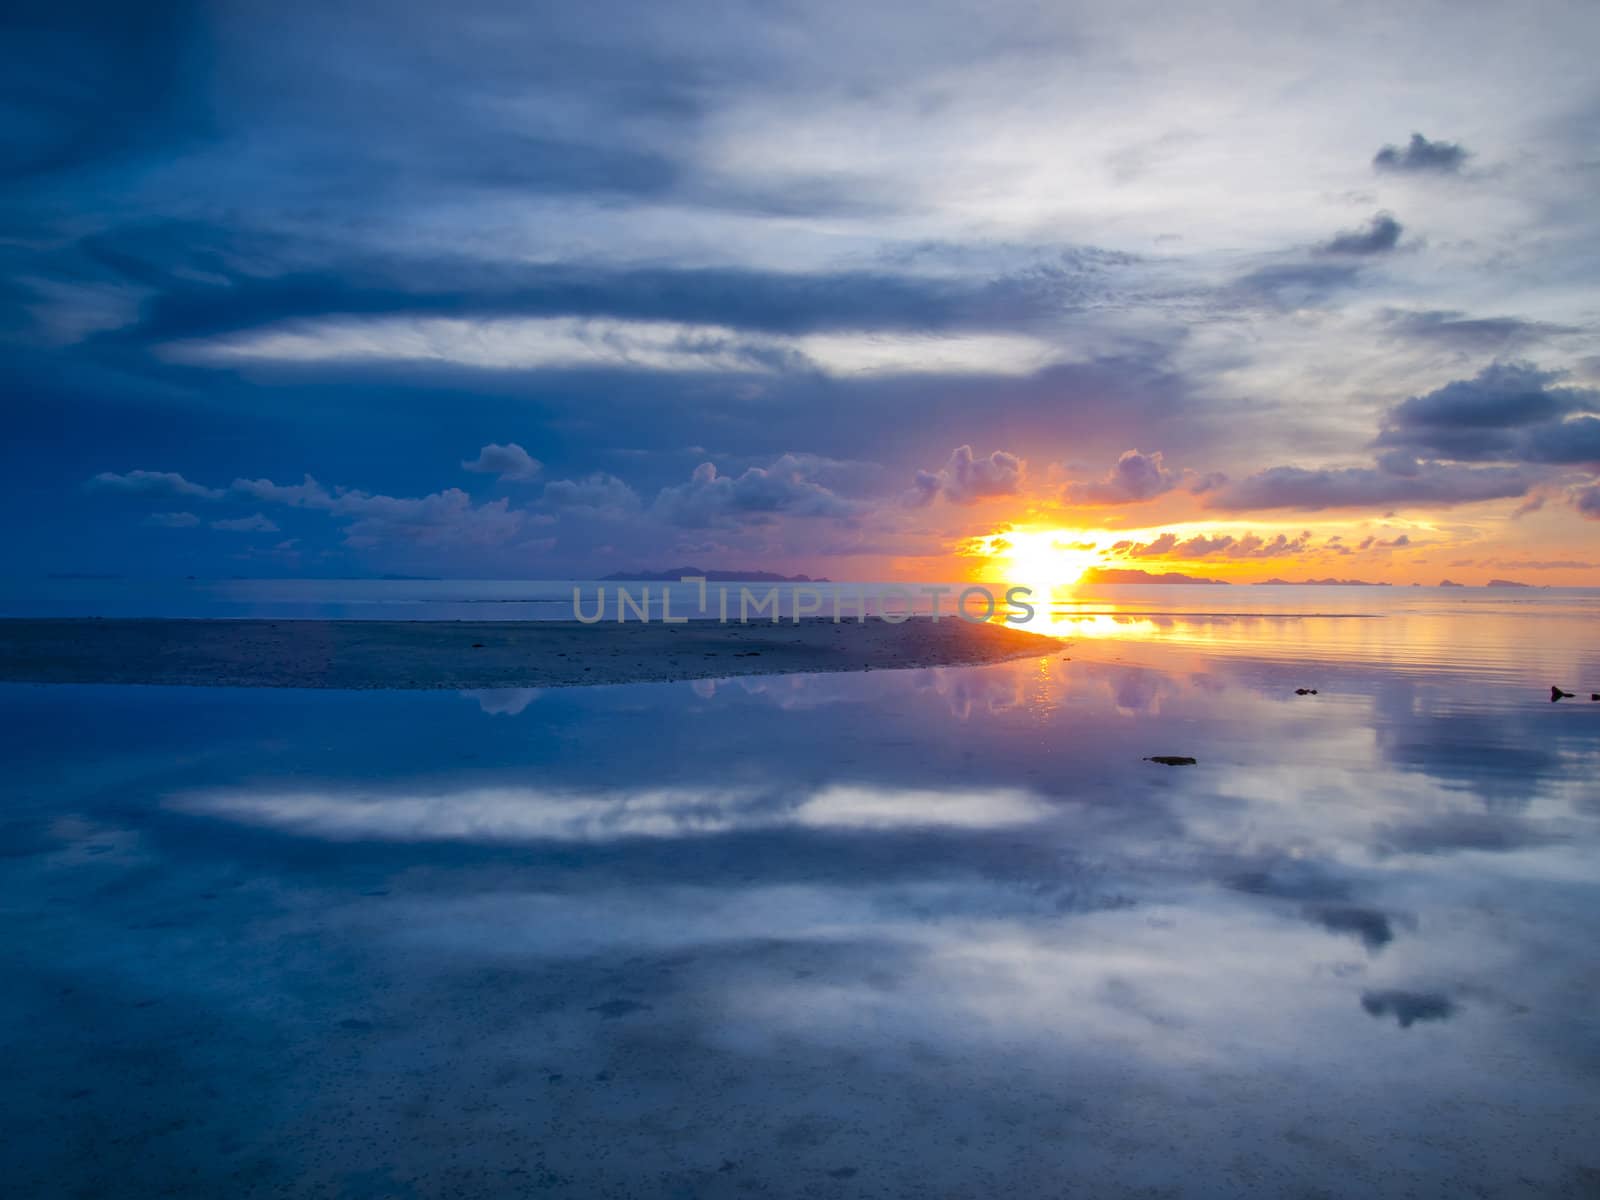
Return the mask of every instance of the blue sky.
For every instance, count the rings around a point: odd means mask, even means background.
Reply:
[[[4,492],[16,572],[559,576],[681,564],[778,567],[841,578],[966,575],[975,540],[1016,530],[1097,531],[1165,562],[1402,580],[1521,573],[1537,582],[1600,582],[1600,385],[1597,10],[1593,5],[735,5],[15,3],[3,19],[4,237],[0,244]]]

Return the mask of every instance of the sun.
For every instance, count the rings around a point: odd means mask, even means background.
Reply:
[[[992,555],[1004,563],[1007,578],[1040,590],[1052,590],[1078,583],[1085,571],[1101,561],[1100,549],[1094,542],[1086,540],[1079,531],[1055,529],[1026,531],[1014,529],[990,539]]]

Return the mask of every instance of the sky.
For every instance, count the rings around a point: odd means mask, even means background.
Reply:
[[[1600,585],[1600,82],[1595,4],[785,3],[235,2],[130,4],[19,0],[0,17],[0,505],[7,515],[10,574],[571,578],[690,565],[879,580],[1071,575],[1086,565],[1247,581],[1277,577]]]

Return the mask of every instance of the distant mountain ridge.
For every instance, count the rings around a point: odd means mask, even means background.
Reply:
[[[788,576],[772,572],[747,570],[708,570],[695,567],[684,567],[675,569],[660,571],[617,572],[603,577],[601,582],[677,582],[683,577],[702,577],[711,582],[813,583],[827,583],[832,582],[824,577],[812,578],[803,574]]]

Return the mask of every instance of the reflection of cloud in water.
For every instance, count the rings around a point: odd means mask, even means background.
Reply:
[[[501,689],[486,689],[464,690],[459,693],[462,697],[475,700],[483,713],[493,715],[518,715],[542,694],[540,689],[526,688],[505,688]]]
[[[1024,706],[1023,675],[1020,671],[992,672],[976,672],[945,668],[934,668],[922,674],[933,692],[945,700],[951,715],[962,721],[968,721],[975,712],[998,714],[1010,712]]]
[[[1499,812],[1457,812],[1444,813],[1413,821],[1383,825],[1375,830],[1379,852],[1409,854],[1437,854],[1458,851],[1506,852],[1547,845],[1565,840],[1563,833],[1548,823]]]
[[[1168,671],[1078,657],[984,667],[545,691],[532,721],[489,721],[451,695],[230,694],[206,701],[207,721],[180,720],[193,695],[22,694],[16,716],[56,749],[17,769],[28,786],[80,753],[84,713],[100,713],[106,767],[72,809],[137,836],[138,861],[107,851],[99,829],[82,831],[83,854],[50,863],[50,938],[20,924],[5,948],[36,984],[36,1018],[20,1032],[43,1121],[83,1121],[50,1087],[107,1087],[106,1052],[85,1066],[83,1027],[124,1061],[166,1054],[164,1078],[215,1088],[206,1125],[156,1133],[194,1162],[221,1130],[270,1134],[290,1165],[349,1164],[349,1145],[380,1146],[397,1177],[425,1177],[442,1138],[482,1169],[463,1188],[488,1193],[538,1150],[569,1196],[628,1192],[607,1169],[625,1161],[684,1194],[733,1194],[742,1175],[714,1170],[759,1142],[769,1192],[785,1191],[790,1153],[907,1194],[1045,1194],[1139,1167],[1151,1191],[1256,1174],[1329,1194],[1386,1195],[1393,1161],[1468,1162],[1483,1190],[1512,1196],[1532,1162],[1588,1161],[1573,1114],[1594,1100],[1588,950],[1592,938],[1594,826],[1580,810],[1599,728],[1549,706],[1523,730],[1449,722],[1485,701],[1474,692],[1413,686],[1384,707],[1385,671],[1234,660]],[[1559,752],[1518,784],[1531,799],[1518,820],[1481,803],[1461,742],[1496,736]],[[126,1088],[89,1103],[126,1105],[135,1138],[194,1111],[159,1110],[161,1088]],[[1170,772],[1139,761],[1164,752],[1198,752],[1199,768]],[[254,1095],[301,1123],[286,1132],[244,1108]],[[17,912],[43,904],[36,875],[5,898]],[[1481,1147],[1497,1137],[1520,1151],[1480,1172]],[[886,1145],[905,1150],[892,1183],[873,1178]],[[1427,854],[1428,849],[1517,847],[1523,855]],[[1324,686],[1316,703],[1283,699],[1301,682]]]
[[[788,827],[848,830],[939,828],[979,830],[1027,824],[1048,815],[1050,807],[1025,791],[1001,789],[939,791],[830,785],[797,797],[767,790],[649,789],[610,793],[498,787],[459,790],[434,795],[321,791],[217,791],[177,797],[168,803],[180,811],[251,823],[332,840],[507,842],[511,841],[595,842],[635,838],[677,838]]]
[[[1424,774],[1455,790],[1467,792],[1491,808],[1522,809],[1551,781],[1562,778],[1569,768],[1564,752],[1579,748],[1593,752],[1595,744],[1592,731],[1585,731],[1565,745],[1562,731],[1539,706],[1495,705],[1492,711],[1464,709],[1457,691],[1421,682],[1403,674],[1380,676],[1374,686],[1375,716],[1371,727],[1387,759],[1399,767]]]
[[[909,695],[934,695],[944,700],[950,715],[965,721],[976,713],[1000,714],[1025,706],[1024,673],[1013,670],[933,667],[854,674],[839,672],[734,677],[691,681],[690,687],[700,699],[759,697],[782,711],[805,711],[838,704],[900,704]],[[1038,671],[1031,660],[1025,667],[1035,675]]]

